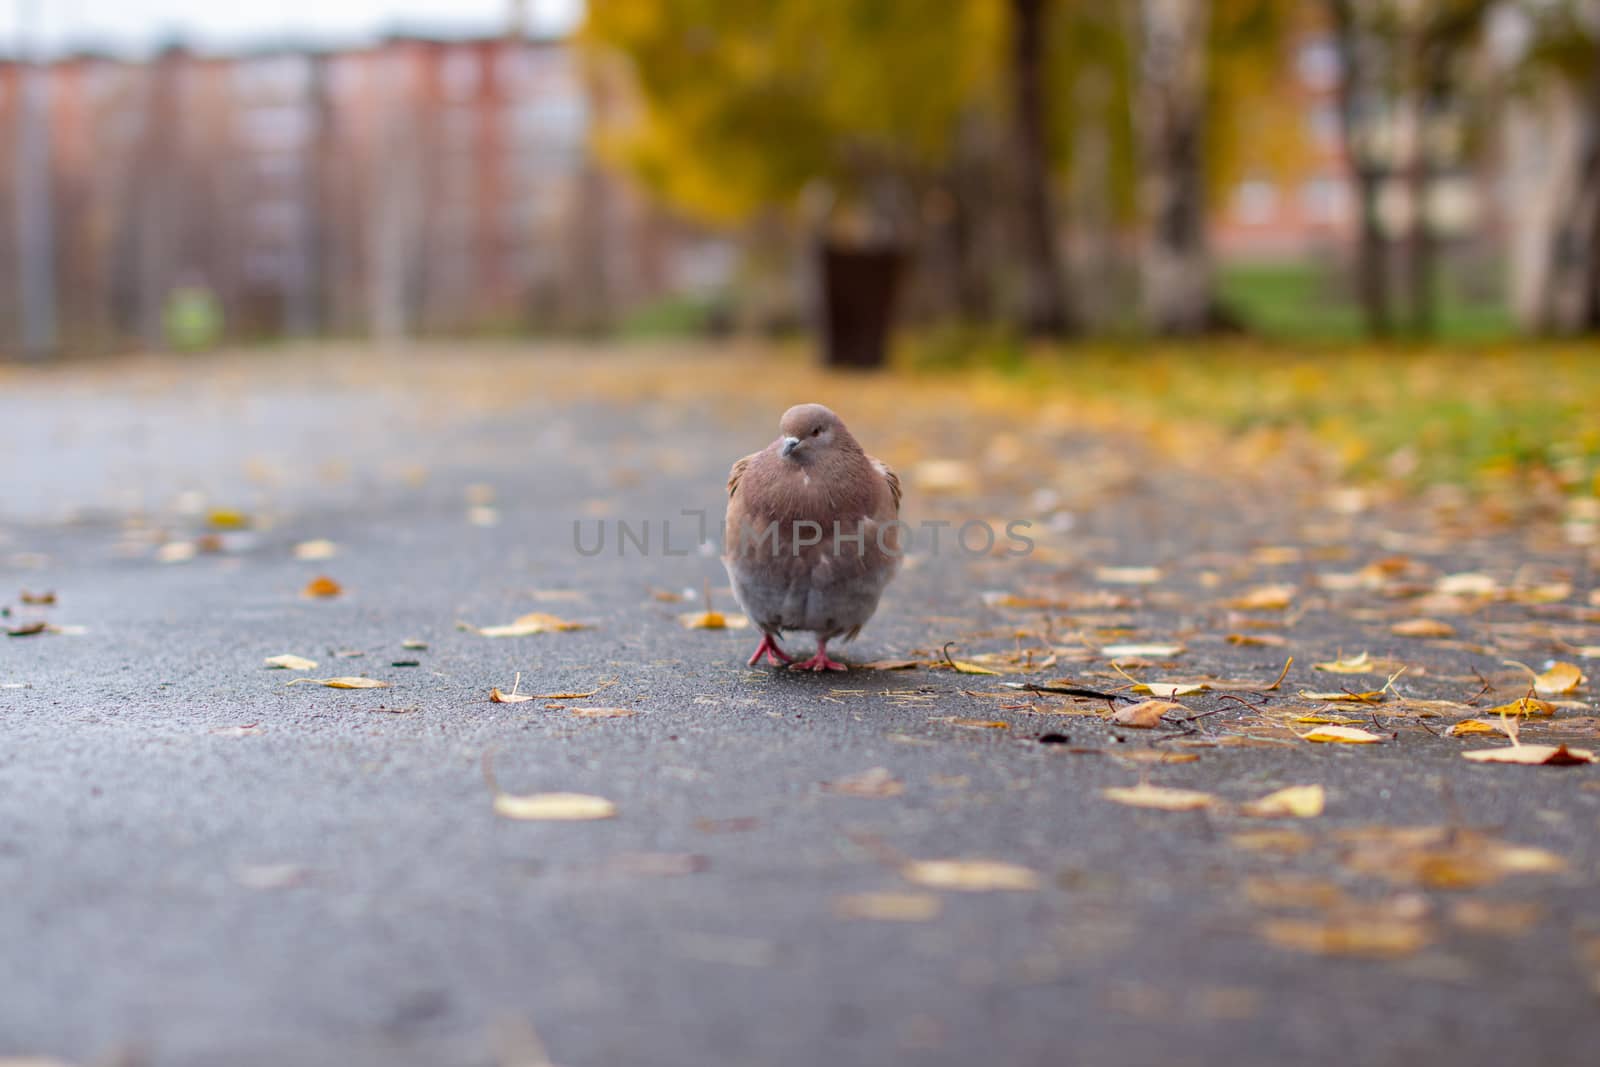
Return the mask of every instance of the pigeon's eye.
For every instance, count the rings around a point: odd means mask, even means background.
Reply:
[[[823,431],[823,427],[819,426],[814,428],[812,432],[812,437],[820,436]]]

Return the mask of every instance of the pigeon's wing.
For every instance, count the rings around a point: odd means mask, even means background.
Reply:
[[[749,465],[760,453],[753,453],[742,458],[735,462],[730,471],[727,483],[727,490],[730,500],[735,496],[739,483]]]
[[[894,514],[898,516],[902,495],[901,485],[897,473],[880,460],[872,457],[871,462],[874,468],[886,481],[892,495]],[[736,465],[736,472],[740,469]]]

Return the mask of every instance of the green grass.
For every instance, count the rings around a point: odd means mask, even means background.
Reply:
[[[1323,450],[1336,470],[1350,479],[1396,481],[1417,487],[1448,482],[1475,489],[1543,485],[1574,493],[1600,492],[1600,351],[1594,343],[1398,346],[1327,342],[1310,345],[1264,340],[1148,344],[1095,342],[1028,348],[1003,337],[965,336],[939,331],[908,343],[903,365],[920,374],[974,373],[1039,397],[1067,400],[1097,424],[1157,428],[1204,424],[1235,440],[1300,440]]]
[[[1222,267],[1218,285],[1224,303],[1238,314],[1248,329],[1267,337],[1287,341],[1355,341],[1363,338],[1364,328],[1360,309],[1352,294],[1347,272],[1315,264],[1235,264]],[[1480,279],[1474,284],[1469,267],[1446,263],[1438,276],[1435,341],[1476,343],[1503,340],[1514,334],[1514,325],[1503,299]],[[1393,313],[1399,330],[1404,331],[1405,315],[1397,286]]]

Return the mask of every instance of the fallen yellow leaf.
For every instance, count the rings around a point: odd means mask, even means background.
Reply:
[[[1372,660],[1368,653],[1364,652],[1357,656],[1346,659],[1339,659],[1331,662],[1317,663],[1313,665],[1316,670],[1334,673],[1351,674],[1372,673],[1378,670],[1378,666]]]
[[[1455,636],[1455,628],[1449,624],[1438,620],[1427,618],[1418,618],[1394,623],[1390,632],[1398,636],[1421,638],[1444,638]]]
[[[1038,873],[1027,867],[1004,862],[981,859],[943,859],[907,862],[901,869],[902,876],[912,882],[934,888],[973,892],[984,891],[1029,891],[1037,889],[1040,881]]]
[[[1003,673],[971,662],[951,659],[947,655],[944,661],[945,665],[959,673],[978,675],[999,675]]]
[[[525,795],[495,793],[494,809],[497,814],[510,819],[532,821],[580,821],[606,819],[616,816],[616,806],[604,797],[574,793],[548,793]]]
[[[891,797],[900,795],[904,790],[904,783],[896,778],[887,768],[879,766],[856,774],[821,784],[822,790],[829,793],[862,797]]]
[[[1161,580],[1162,572],[1160,568],[1149,566],[1102,566],[1095,569],[1095,580],[1104,584],[1152,584]]]
[[[1479,573],[1459,573],[1440,577],[1435,586],[1435,592],[1447,596],[1463,596],[1492,597],[1498,595],[1501,588],[1498,582],[1490,575]]]
[[[1476,762],[1558,766],[1578,765],[1596,762],[1596,756],[1592,751],[1584,749],[1570,749],[1564,745],[1524,745],[1469,751],[1462,753],[1465,758]]]
[[[296,679],[285,684],[290,686],[300,684],[310,684],[339,689],[362,689],[385,688],[390,687],[391,683],[364,677],[353,676],[322,679]]]
[[[295,559],[303,561],[320,561],[329,559],[337,555],[337,546],[334,542],[324,539],[316,539],[299,543],[294,547],[293,554]]]
[[[1459,736],[1490,733],[1505,733],[1503,726],[1497,722],[1479,719],[1466,719],[1455,723],[1447,733],[1451,736]]]
[[[610,718],[631,717],[637,714],[634,710],[618,707],[582,707],[569,709],[571,714],[576,717],[587,718]]]
[[[536,696],[528,694],[519,694],[514,691],[508,693],[504,692],[497,687],[491,689],[489,701],[496,703],[520,703],[536,700]]]
[[[1325,804],[1325,790],[1321,784],[1286,787],[1242,806],[1240,810],[1243,814],[1258,817],[1293,817],[1306,818],[1322,815]]]
[[[327,576],[318,576],[309,582],[302,591],[302,596],[309,598],[328,598],[335,597],[341,594],[343,590],[339,583]]]
[[[1319,727],[1306,734],[1300,735],[1303,740],[1314,742],[1362,744],[1379,743],[1386,739],[1381,736],[1355,727],[1332,725]]]
[[[1102,789],[1100,793],[1108,799],[1127,806],[1169,811],[1187,811],[1205,808],[1215,803],[1215,797],[1208,793],[1190,790],[1155,786],[1143,783],[1133,787],[1115,787]]]
[[[748,627],[749,619],[741,614],[725,614],[711,609],[704,612],[679,614],[678,621],[684,627],[690,629],[707,629],[711,630],[740,629]]]
[[[1174,643],[1150,643],[1146,644],[1119,644],[1107,645],[1100,649],[1102,655],[1119,660],[1133,658],[1169,658],[1182,654],[1185,650],[1185,645]]]
[[[1544,672],[1536,675],[1534,679],[1534,691],[1541,695],[1564,695],[1574,691],[1587,680],[1580,669],[1571,663],[1558,662]]]
[[[930,893],[904,892],[870,892],[841,896],[835,899],[834,912],[841,918],[886,921],[928,921],[938,916],[942,905],[940,898]]]
[[[266,658],[264,662],[266,667],[298,671],[314,669],[318,666],[318,662],[291,654],[282,654]]]
[[[1551,702],[1525,697],[1512,702],[1489,709],[1485,714],[1528,717],[1549,717],[1555,715],[1556,705]]]
[[[585,624],[564,620],[548,613],[535,612],[519,616],[513,623],[479,628],[475,631],[483,636],[494,638],[524,636],[554,632],[560,632],[584,629]]]
[[[1323,919],[1271,919],[1261,925],[1260,931],[1267,940],[1281,947],[1309,953],[1380,958],[1392,958],[1413,954],[1427,945],[1430,936],[1427,928],[1418,922],[1386,918],[1335,917]]]

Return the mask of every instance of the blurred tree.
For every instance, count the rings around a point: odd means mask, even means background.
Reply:
[[[1437,175],[1460,160],[1469,106],[1471,71],[1492,0],[1329,0],[1329,12],[1340,54],[1342,126],[1361,217],[1357,263],[1358,284],[1370,333],[1381,335],[1390,331],[1387,271],[1387,243],[1382,198],[1386,183],[1403,191],[1401,214],[1409,329],[1417,337],[1432,334],[1435,316],[1436,235],[1433,218]]]
[[[1060,249],[1061,233],[1053,200],[1049,110],[1048,105],[1050,82],[1047,65],[1049,0],[1011,0],[1012,72],[1017,173],[1027,280],[1024,326],[1030,336],[1061,337],[1073,330],[1073,310],[1069,301]]]
[[[601,133],[601,149],[626,165],[659,195],[690,215],[714,222],[739,222],[774,207],[794,214],[815,233],[820,250],[841,253],[821,262],[846,263],[852,250],[863,252],[889,271],[920,235],[922,195],[942,178],[960,122],[977,90],[997,77],[1004,26],[1003,10],[992,0],[969,0],[941,6],[935,17],[921,0],[838,0],[760,5],[734,0],[617,0],[591,6],[581,36],[602,71],[619,57],[638,92],[633,113]]]
[[[1514,117],[1512,134],[1529,133],[1548,164],[1525,189],[1533,203],[1524,204],[1526,237],[1531,240],[1531,255],[1513,284],[1523,292],[1519,308],[1524,326],[1534,332],[1565,335],[1600,331],[1600,0],[1518,0],[1512,10],[1527,38],[1524,62],[1532,104]]]
[[[1339,110],[1341,131],[1359,217],[1355,266],[1355,284],[1369,335],[1386,338],[1392,329],[1386,240],[1380,215],[1379,200],[1386,167],[1373,133],[1372,115],[1376,114],[1373,72],[1385,62],[1380,38],[1372,32],[1362,0],[1327,0],[1340,62]]]
[[[1255,104],[1272,108],[1270,93],[1282,70],[1286,32],[1296,6],[1288,0],[1138,0],[1132,11],[1139,59],[1134,113],[1138,135],[1141,198],[1146,234],[1142,267],[1145,314],[1148,328],[1165,335],[1193,335],[1226,326],[1229,318],[1218,306],[1206,233],[1212,190],[1229,187],[1239,153],[1240,113]]]

